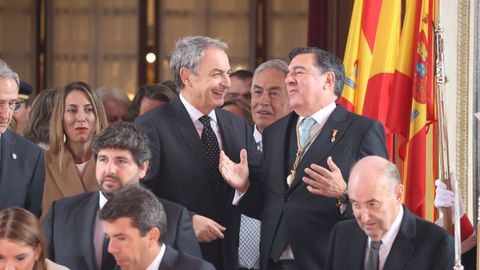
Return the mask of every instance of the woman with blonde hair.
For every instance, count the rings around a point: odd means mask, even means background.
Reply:
[[[54,263],[46,259],[46,254],[43,232],[39,223],[35,216],[23,208],[7,208],[0,212],[0,269],[33,270],[67,270],[69,269]]]
[[[103,104],[97,93],[87,84],[83,82],[74,82],[67,85],[58,93],[50,122],[50,130],[49,139],[50,149],[45,154],[45,180],[42,207],[42,222],[50,206],[53,201],[85,192],[89,192],[99,190],[95,176],[95,161],[92,154],[91,143],[94,135],[104,129],[108,124]]]

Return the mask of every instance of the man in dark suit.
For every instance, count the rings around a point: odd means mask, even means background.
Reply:
[[[44,164],[43,153],[39,147],[30,142],[8,129],[14,112],[21,108],[21,103],[17,101],[19,90],[19,76],[2,60],[0,60],[0,162],[0,210],[10,207],[21,207],[25,208],[38,216],[40,215],[41,203],[43,193],[44,175]]]
[[[328,237],[333,226],[340,220],[351,217],[351,208],[346,197],[346,181],[351,167],[361,157],[369,155],[387,156],[383,126],[378,122],[349,112],[341,106],[334,103],[343,90],[344,70],[341,62],[337,57],[317,48],[294,48],[290,54],[290,62],[286,79],[290,105],[294,111],[265,129],[263,135],[264,169],[261,182],[251,176],[246,168],[246,153],[242,152],[241,163],[234,163],[222,154],[220,168],[225,179],[237,191],[235,201],[241,211],[253,216],[261,217],[262,221],[260,256],[260,269],[323,269]]]
[[[225,52],[227,45],[218,40],[200,36],[184,38],[177,42],[170,60],[170,69],[180,92],[179,96],[163,106],[152,110],[139,117],[136,122],[145,129],[149,137],[153,154],[151,168],[145,179],[146,185],[158,196],[186,206],[191,212],[193,225],[197,238],[201,243],[203,257],[218,269],[235,269],[238,263],[233,241],[238,238],[239,215],[231,204],[233,189],[224,183],[218,169],[219,151],[223,150],[230,157],[238,162],[239,152],[244,148],[249,151],[250,174],[258,174],[262,156],[255,146],[252,129],[246,121],[226,111],[217,108],[223,104],[225,94],[230,85],[230,67],[228,58]]]
[[[350,199],[356,220],[350,220],[339,222],[333,229],[330,239],[325,268],[331,270],[340,270],[347,269],[352,270],[373,269],[377,270],[438,269],[453,269],[454,261],[454,248],[453,241],[446,231],[434,224],[420,218],[411,213],[408,209],[402,206],[403,188],[396,166],[387,160],[377,156],[371,156],[361,159],[352,169],[348,185]]]
[[[96,159],[96,177],[100,188],[99,192],[86,193],[56,201],[52,205],[46,218],[44,228],[49,257],[54,261],[66,266],[72,270],[95,269],[111,269],[114,265],[109,266],[105,264],[109,257],[104,244],[104,232],[100,221],[97,216],[100,210],[110,197],[124,186],[133,185],[138,185],[140,180],[146,173],[151,155],[148,138],[145,133],[132,123],[121,122],[108,127],[95,137],[93,141],[93,153]],[[167,216],[167,231],[163,236],[164,242],[181,251],[194,256],[201,257],[201,252],[193,231],[190,215],[186,208],[172,202],[161,199]]]
[[[166,216],[161,203],[152,192],[137,185],[130,185],[115,193],[102,209],[100,213],[100,217],[105,228],[105,232],[109,239],[108,251],[113,254],[119,268],[124,270],[139,269],[180,270],[212,270],[216,269],[210,263],[176,250],[166,243],[164,237],[167,231]]]

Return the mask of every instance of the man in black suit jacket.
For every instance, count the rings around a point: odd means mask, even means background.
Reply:
[[[21,107],[21,103],[17,102],[19,87],[19,76],[2,60],[0,60],[0,157],[0,210],[10,207],[21,207],[25,208],[38,216],[40,215],[43,192],[44,176],[44,168],[43,153],[39,147],[30,142],[13,132],[8,130],[12,118],[13,112]]]
[[[194,230],[197,238],[201,243],[203,257],[218,269],[235,269],[238,262],[234,247],[239,245],[231,242],[238,238],[239,215],[231,204],[233,189],[224,183],[218,170],[218,153],[207,155],[211,149],[205,149],[214,146],[224,151],[230,157],[238,162],[240,150],[245,148],[249,153],[250,174],[258,174],[261,160],[261,155],[256,148],[251,127],[246,121],[226,111],[217,108],[223,104],[225,94],[230,85],[229,73],[230,69],[229,61],[225,52],[227,45],[221,41],[205,37],[197,36],[184,38],[177,42],[170,60],[170,68],[181,93],[175,99],[160,107],[147,112],[136,120],[146,131],[150,139],[153,156],[150,170],[145,178],[146,185],[158,196],[182,204],[191,211]],[[207,145],[204,139],[213,132],[209,138],[216,142]],[[211,129],[205,128],[202,119],[206,119]]]
[[[97,215],[101,208],[114,193],[119,191],[122,187],[130,185],[138,185],[141,178],[145,175],[151,155],[148,139],[144,132],[131,123],[121,122],[107,128],[93,139],[93,152],[96,159],[96,176],[99,183],[100,192],[86,193],[56,201],[52,204],[44,224],[44,229],[49,258],[54,261],[66,266],[72,270],[79,269],[100,269],[102,264],[103,240],[103,229]],[[201,252],[193,231],[190,215],[186,208],[175,203],[160,199],[167,216],[167,231],[163,236],[164,242],[183,252],[201,258]]]
[[[335,101],[341,94],[343,88],[344,70],[340,60],[334,56],[317,48],[295,48],[290,54],[289,72],[286,79],[290,105],[294,111],[265,129],[263,136],[264,168],[260,182],[251,176],[245,168],[247,162],[243,155],[240,163],[236,164],[222,155],[220,168],[227,182],[238,191],[235,201],[242,212],[262,218],[260,257],[260,269],[323,269],[328,237],[333,226],[340,220],[351,217],[351,208],[346,197],[346,184],[351,166],[359,159],[368,155],[378,155],[387,157],[384,129],[379,122],[351,113],[339,105],[335,105]],[[305,122],[312,122],[313,126],[308,127]]]
[[[454,261],[454,246],[453,241],[446,231],[434,224],[415,216],[401,204],[403,196],[403,187],[396,166],[383,158],[376,156],[370,156],[359,161],[352,170],[348,184],[350,200],[356,220],[340,221],[333,229],[331,234],[325,268],[331,270],[339,269],[359,270],[366,269],[372,260],[378,264],[378,270],[401,270],[413,269],[417,270],[442,269],[453,269]],[[373,243],[380,243],[378,251],[378,258],[370,257],[374,252],[370,247]]]
[[[175,250],[164,242],[164,236],[166,232],[166,225],[165,214],[162,205],[151,191],[138,186],[131,185],[114,194],[101,211],[100,216],[105,228],[105,232],[109,239],[108,251],[114,255],[117,265],[122,269],[148,269],[171,270],[212,270],[216,269],[210,263]]]

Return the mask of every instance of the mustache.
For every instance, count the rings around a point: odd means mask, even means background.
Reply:
[[[114,175],[107,175],[102,178],[102,182],[104,182],[108,180],[111,181],[120,181],[120,178]]]

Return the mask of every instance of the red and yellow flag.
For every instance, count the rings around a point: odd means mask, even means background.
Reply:
[[[401,0],[357,0],[354,4],[344,61],[346,80],[343,93],[338,102],[351,111],[378,120],[385,126],[388,111],[390,91],[395,70],[395,64],[399,43],[401,19]],[[393,137],[389,129],[385,128],[387,135],[387,147],[391,158],[392,154]]]
[[[427,136],[433,132],[433,128],[429,130],[430,125],[435,121],[433,85],[434,72],[433,61],[434,57],[433,50],[434,38],[432,22],[433,18],[433,0],[406,0],[406,9],[394,81],[391,94],[387,126],[394,132],[400,135],[400,143],[398,151],[400,157],[403,161],[402,176],[405,189],[405,205],[419,216],[426,217],[426,207],[433,208],[433,196],[426,202],[427,187],[433,191],[433,179],[435,175],[435,140],[428,140]],[[428,212],[432,213],[431,208]]]

